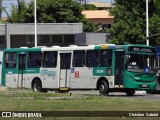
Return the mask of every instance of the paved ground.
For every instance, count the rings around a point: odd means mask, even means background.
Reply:
[[[133,99],[137,98],[142,99],[155,100],[159,100],[160,102],[160,94],[146,94],[146,92],[144,91],[136,91],[135,95],[133,96],[127,96],[126,93],[122,92],[110,92],[108,96],[106,97],[116,97],[114,98],[119,97]],[[97,90],[90,90],[86,91],[81,90],[77,91],[69,91],[70,95],[71,94],[83,95],[83,97],[92,96],[100,96],[99,91]],[[0,86],[0,91],[5,91],[8,89],[5,87]]]
[[[145,99],[154,100],[160,100],[160,94],[146,94],[146,92],[144,91],[136,91],[135,95],[133,96],[127,96],[126,93],[120,92],[114,92],[108,93],[110,94],[106,97],[117,97],[130,98],[134,98],[132,99],[137,98]],[[93,91],[70,91],[71,94],[85,95],[90,96],[99,96],[99,94],[100,96],[99,91],[91,90]]]

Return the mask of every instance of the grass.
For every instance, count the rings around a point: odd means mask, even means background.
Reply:
[[[70,95],[68,94],[62,94],[64,93],[60,94],[46,93],[33,92],[32,90],[28,89],[9,89],[6,91],[1,92],[3,91],[0,92],[0,97],[9,97],[13,98],[22,97],[29,97],[38,98],[53,97],[68,96]]]
[[[55,93],[37,93],[33,92],[30,90],[25,90],[21,89],[23,90],[11,90],[0,92],[0,111],[160,111],[160,109],[159,105],[160,101],[158,100],[147,100],[138,98],[136,99],[132,99],[128,98],[128,97],[124,98],[97,96],[91,96],[91,95],[86,97],[78,95],[74,95],[70,96],[70,94],[66,93],[61,94]],[[84,119],[88,120],[89,119],[107,119],[105,118],[72,118],[72,120],[76,119],[80,120]],[[121,119],[129,119],[127,118],[114,118],[118,120]],[[56,120],[63,119],[61,118],[55,118]],[[67,98],[73,97],[73,99],[69,99]],[[68,120],[70,118],[63,118]],[[46,99],[48,98],[54,98],[52,99]],[[52,118],[46,118],[48,119],[54,119]],[[79,98],[83,97],[82,98],[82,99]],[[129,118],[132,119],[132,117]],[[45,118],[41,118],[44,119],[46,119]],[[146,119],[150,120],[147,118],[146,118]],[[57,98],[59,99],[54,99]],[[106,118],[109,119],[111,118]],[[138,120],[141,118],[137,119]]]

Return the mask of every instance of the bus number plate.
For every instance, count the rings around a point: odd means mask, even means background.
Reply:
[[[144,85],[146,84],[142,85],[142,87],[148,87],[148,85]]]

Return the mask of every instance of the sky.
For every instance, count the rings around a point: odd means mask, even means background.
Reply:
[[[15,5],[17,5],[17,0],[2,0],[2,6],[5,7],[8,13],[10,12],[10,8],[12,4]],[[114,1],[112,0],[87,0],[87,2],[99,2],[110,3]],[[6,17],[6,16],[5,12],[2,12],[2,17]],[[26,0],[24,1],[28,2],[31,0]]]

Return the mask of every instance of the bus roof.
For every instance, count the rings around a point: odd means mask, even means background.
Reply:
[[[60,51],[62,50],[66,51],[79,50],[83,50],[92,49],[90,50],[94,49],[92,50],[97,49],[95,50],[102,49],[121,49],[121,48],[126,50],[127,52],[128,50],[128,48],[132,46],[137,47],[144,47],[149,48],[153,48],[155,47],[145,45],[135,44],[122,45],[108,44],[99,44],[95,45],[86,45],[82,46],[72,45],[64,47],[56,46],[49,47],[41,46],[31,48],[25,47],[18,48],[4,49],[4,52],[21,52],[36,51],[54,51],[52,50],[56,51]],[[160,52],[160,47],[159,50]]]
[[[142,44],[129,44],[125,45],[116,45],[116,48],[127,48],[131,46],[140,47],[155,48],[152,46],[150,46]]]
[[[21,52],[24,51],[22,52],[33,51],[40,51],[42,49],[40,48],[8,48],[10,49],[5,49],[2,51],[7,52]]]
[[[46,50],[44,51],[49,50],[47,51],[56,50],[54,51],[68,50],[68,51],[71,50],[80,50],[95,49],[114,49],[115,47],[115,45],[113,44],[99,44],[97,45],[92,45],[82,46],[72,45],[65,47],[56,46],[48,47],[40,47],[42,46],[38,47],[28,48],[27,47],[15,48],[8,49],[4,49],[4,52],[12,52],[10,51],[15,52],[20,52],[35,51],[39,51],[43,50],[41,51]]]

